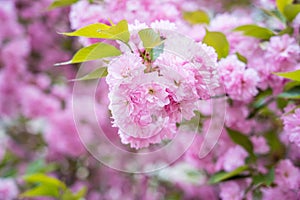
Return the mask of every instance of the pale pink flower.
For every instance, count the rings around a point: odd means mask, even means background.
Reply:
[[[294,166],[292,162],[290,160],[286,159],[287,160],[281,160],[277,165],[275,171],[275,182],[280,186],[281,186],[294,190],[299,190],[300,186],[300,172],[298,168]]]
[[[13,179],[5,178],[0,178],[0,199],[7,200],[12,200],[16,199],[19,193],[17,186],[14,180]]]
[[[234,146],[227,150],[223,156],[219,158],[216,165],[217,165],[217,169],[223,169],[228,172],[233,170],[241,166],[245,165],[245,159],[248,155],[248,154],[242,147],[238,146]]]
[[[229,96],[234,100],[244,101],[247,102],[253,98],[258,92],[257,87],[257,85],[260,79],[257,72],[253,69],[247,69],[245,64],[243,62],[239,61],[237,57],[235,55],[231,55],[224,59],[222,59],[219,63],[219,72],[221,79],[222,82]]]
[[[221,189],[220,196],[222,200],[242,200],[244,196],[244,192],[239,183],[234,181],[229,181],[227,182],[221,183],[220,187]]]
[[[263,198],[261,199],[266,200],[284,199],[287,200],[298,200],[299,198],[299,193],[298,195],[296,191],[291,190],[288,188],[284,186],[279,186],[281,187],[273,187],[263,188],[261,189],[263,194]]]
[[[300,147],[300,108],[296,108],[298,109],[295,109],[294,113],[286,114],[282,116],[282,118],[284,125],[284,131],[286,135],[287,135],[290,142],[294,143]]]
[[[287,34],[284,35],[271,37],[268,45],[266,50],[265,57],[271,64],[272,68],[270,69],[270,73],[272,72],[289,71],[294,70],[294,66],[296,65],[300,58],[299,56],[300,52],[300,47],[295,39],[291,37]]]
[[[255,136],[251,137],[251,140],[254,146],[254,151],[255,153],[264,154],[269,153],[267,152],[271,149],[270,148],[267,143],[265,138],[261,136]]]
[[[69,107],[67,110],[63,110],[59,112],[54,113],[49,116],[49,124],[46,129],[45,135],[45,139],[48,145],[50,152],[58,153],[58,154],[70,156],[75,157],[82,155],[85,151],[84,147],[80,140],[79,136],[76,129],[75,122],[73,116],[72,111]]]

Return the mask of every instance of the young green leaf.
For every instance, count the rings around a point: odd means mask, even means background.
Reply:
[[[188,22],[193,25],[196,24],[209,24],[210,20],[209,16],[205,11],[201,10],[196,10],[198,11],[187,12],[183,12],[183,19],[187,21]]]
[[[300,11],[300,4],[288,4],[290,5],[286,5],[284,8],[284,9],[283,13],[285,17],[286,17],[288,21],[293,21],[293,19],[297,16]]]
[[[107,76],[108,72],[107,71],[107,67],[101,67],[82,77],[77,79],[73,79],[72,81],[81,81],[90,80],[97,79]]]
[[[227,56],[229,53],[229,43],[226,37],[223,33],[219,32],[212,32],[206,31],[206,34],[203,40],[203,43],[205,43],[208,45],[213,47],[216,51],[219,59],[227,57]]]
[[[244,35],[257,38],[260,39],[267,40],[271,37],[275,35],[271,30],[254,24],[251,24],[247,25],[243,25],[235,28],[233,31],[238,31],[243,32]]]
[[[54,0],[48,8],[49,9],[53,9],[61,7],[69,6],[79,1],[80,0]]]
[[[287,5],[292,4],[293,0],[276,0],[276,4],[279,11],[283,14],[284,13],[284,9]]]
[[[78,36],[92,38],[102,38],[103,36],[104,35],[100,34],[100,31],[104,31],[110,29],[110,26],[107,25],[102,23],[95,23],[83,27],[73,32],[70,32],[60,33],[67,36]],[[110,38],[110,35],[109,36]]]
[[[278,98],[290,99],[300,99],[300,86],[295,86],[297,87],[294,87],[289,90],[285,91],[282,93],[278,95]]]
[[[247,58],[240,54],[241,53],[236,52],[237,57],[238,59],[246,64],[247,64],[248,61]]]
[[[247,169],[248,171],[248,166],[244,165],[246,166],[243,166],[239,167],[234,170],[230,172],[219,172],[211,176],[210,180],[209,178],[209,183],[211,184],[215,184],[228,179],[233,178],[241,174],[241,173],[246,171]]]
[[[55,66],[70,64],[84,62],[95,60],[108,57],[112,57],[121,55],[121,51],[115,47],[111,45],[104,43],[96,43],[86,47],[85,47],[81,49],[75,54],[71,60],[66,62],[55,64]]]
[[[274,168],[271,168],[269,172],[266,174],[259,174],[255,176],[253,176],[253,183],[256,185],[260,185],[262,184],[266,186],[270,186],[273,183],[275,176]]]
[[[229,135],[232,140],[232,141],[241,146],[249,153],[250,157],[252,157],[254,158],[255,156],[253,152],[253,145],[249,138],[245,135],[237,131],[227,128],[226,129]]]
[[[54,187],[65,189],[66,187],[66,185],[64,183],[57,179],[40,173],[35,173],[37,174],[33,174],[25,176],[24,177],[24,181],[30,183],[36,183],[49,186]]]
[[[275,74],[282,77],[290,79],[296,81],[300,81],[300,70],[296,70],[296,71],[289,72],[285,72],[273,73]]]
[[[139,36],[142,41],[144,48],[149,49],[153,48],[162,44],[163,42],[163,41],[160,36],[160,34],[156,32],[152,29],[150,28],[146,28],[148,29],[144,29],[138,32]]]
[[[125,20],[120,21],[120,22],[113,26],[111,26],[111,28],[104,32],[111,34],[113,36],[112,39],[115,39],[120,40],[126,43],[128,43],[128,42],[130,38],[130,34],[128,28],[128,22]]]
[[[155,61],[160,55],[161,54],[163,53],[164,49],[164,43],[162,43],[162,44],[153,48],[150,52],[150,56],[152,61]]]
[[[41,185],[29,190],[28,190],[21,194],[20,195],[21,198],[41,197],[51,197],[58,198],[59,196],[59,189],[56,187],[44,185]]]
[[[108,39],[113,40],[120,40],[126,43],[129,41],[130,35],[128,29],[128,22],[125,20],[121,21],[115,25],[109,26],[105,24],[101,23],[96,23],[88,25],[77,30],[73,32],[66,33],[62,33],[63,35],[72,36],[78,36],[92,38]]]

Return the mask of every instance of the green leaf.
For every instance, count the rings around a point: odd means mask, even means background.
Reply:
[[[144,29],[138,32],[139,36],[142,41],[144,48],[149,49],[153,48],[162,44],[163,42],[163,41],[160,36],[160,34],[156,32],[152,29],[150,28],[146,28],[148,29]]]
[[[293,0],[276,0],[276,4],[279,11],[283,14],[284,13],[284,9],[285,7],[293,2]]]
[[[296,70],[296,71],[289,72],[285,72],[273,73],[275,74],[282,77],[296,81],[300,81],[300,70]]]
[[[236,52],[237,57],[238,59],[246,64],[247,64],[248,61],[247,58],[240,54],[241,53]]]
[[[99,23],[91,24],[81,28],[73,32],[65,33],[61,33],[61,34],[69,36],[78,36],[92,38],[108,39],[115,40],[119,40],[128,43],[130,36],[130,34],[128,30],[128,22],[125,20],[121,21],[115,25],[109,26],[105,24]]]
[[[196,10],[198,11],[187,12],[183,12],[183,19],[187,21],[188,22],[193,25],[196,24],[201,24],[206,23],[204,24],[209,24],[210,20],[209,16],[205,11],[201,10]]]
[[[278,98],[291,99],[300,99],[300,86],[298,86],[291,88],[291,89],[284,92],[278,95]]]
[[[245,135],[237,131],[227,128],[226,129],[229,135],[232,140],[232,141],[241,146],[248,152],[251,158],[255,159],[255,156],[253,152],[253,145],[250,139]]]
[[[283,110],[288,104],[288,100],[281,98],[277,98],[276,100],[276,104],[279,109]]]
[[[58,198],[59,196],[59,192],[58,188],[51,186],[42,185],[26,191],[24,193],[20,194],[20,197],[25,198],[35,197],[39,197],[43,196],[50,197]]]
[[[103,36],[99,33],[101,29],[101,31],[110,29],[111,27],[105,24],[101,23],[95,23],[83,27],[73,32],[68,32],[60,33],[67,36],[77,36],[93,38],[103,38],[100,36]]]
[[[27,166],[25,174],[26,172],[27,176],[29,174],[40,173],[44,173],[53,171],[56,167],[56,165],[51,163],[48,163],[46,164],[44,159],[39,159],[32,162]]]
[[[292,27],[288,27],[284,29],[277,34],[277,35],[281,36],[282,35],[289,34],[289,35],[293,34],[294,30]]]
[[[211,176],[210,180],[209,178],[209,183],[211,184],[215,184],[225,180],[233,178],[239,175],[243,172],[247,170],[248,170],[248,166],[244,165],[246,166],[243,166],[239,167],[234,170],[230,172],[219,172]]]
[[[284,14],[288,21],[293,21],[294,19],[300,11],[300,4],[288,4],[290,5],[286,5],[284,8],[283,14]]]
[[[260,174],[253,176],[253,184],[258,185],[262,185],[269,186],[273,183],[275,176],[274,168],[271,168],[269,172],[266,174]]]
[[[229,53],[229,43],[226,37],[223,33],[219,32],[209,32],[207,29],[206,34],[203,40],[203,43],[205,43],[208,45],[213,47],[216,51],[219,59],[227,57],[227,56]]]
[[[152,61],[155,61],[160,55],[161,54],[163,53],[164,49],[164,45],[162,42],[162,44],[153,48],[150,52],[150,56]]]
[[[40,173],[35,173],[37,174],[28,175],[24,176],[24,181],[25,181],[29,183],[35,183],[50,186],[58,188],[66,189],[66,185],[64,183],[57,179]]]
[[[286,23],[286,20],[282,13],[278,10],[269,10],[261,8],[262,11],[266,14],[270,16],[275,18],[284,23]]]
[[[55,2],[54,0],[48,8],[49,9],[53,9],[61,7],[69,6],[79,1],[77,0],[55,0]]]
[[[99,68],[82,77],[77,79],[73,79],[72,81],[81,81],[90,80],[97,79],[107,76],[108,72],[107,71],[107,67],[102,67],[100,68]]]
[[[271,130],[263,134],[266,139],[268,144],[270,147],[270,153],[268,155],[272,157],[274,161],[277,161],[285,156],[285,147],[280,140],[278,135],[276,131],[272,130]]]
[[[95,60],[103,58],[117,56],[121,55],[121,51],[115,47],[111,45],[103,43],[96,43],[86,47],[85,47],[79,50],[70,61],[65,62],[61,63],[55,64],[55,66],[70,64],[84,62]]]
[[[239,31],[243,32],[244,35],[257,38],[260,39],[267,40],[271,37],[275,35],[271,30],[254,24],[251,24],[247,25],[243,25],[235,28],[233,31]]]
[[[288,91],[293,88],[297,86],[300,86],[300,81],[292,81],[287,83],[286,83],[284,87],[284,91]]]

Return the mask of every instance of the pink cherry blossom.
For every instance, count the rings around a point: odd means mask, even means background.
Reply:
[[[237,57],[233,55],[231,56],[226,57],[228,58],[222,59],[219,63],[219,71],[221,78],[222,81],[225,87],[226,91],[230,97],[231,98],[235,100],[244,101],[248,102],[250,100],[258,93],[257,86],[258,83],[260,79],[257,73],[254,69],[247,69],[245,64],[243,62],[239,61]]]

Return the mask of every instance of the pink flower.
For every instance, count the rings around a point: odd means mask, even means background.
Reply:
[[[40,90],[40,88],[34,86],[28,85],[29,86],[23,88],[20,92],[20,96],[21,94],[22,98],[20,101],[24,115],[27,117],[32,118],[45,116],[50,115],[60,109],[60,102],[56,99],[52,97],[54,96],[47,95]]]
[[[292,162],[290,160],[286,159],[287,160],[281,160],[276,167],[275,173],[276,171],[275,178],[275,182],[280,186],[288,188],[292,190],[299,190],[300,186],[300,172],[298,168],[294,166]]]
[[[14,180],[12,179],[5,178],[0,178],[0,199],[7,200],[13,200],[17,198],[19,192],[16,184]]]
[[[252,121],[254,120],[248,120],[247,118],[250,113],[249,110],[246,105],[239,102],[234,102],[233,105],[227,107],[226,112],[226,120],[225,122],[228,127],[232,129],[238,130],[246,134],[249,134],[253,129],[255,125],[256,124]]]
[[[110,66],[108,69],[108,73],[110,74],[106,79],[106,80],[109,85],[119,85],[116,83],[124,81],[123,79],[129,80],[134,77],[139,76],[137,75],[142,74],[146,67],[142,62],[142,58],[134,54],[130,53],[126,53],[114,59],[110,62]]]
[[[248,154],[242,147],[238,146],[234,146],[227,150],[223,156],[219,158],[216,165],[217,165],[217,169],[223,169],[228,172],[233,170],[241,166],[245,165],[245,159],[248,155]]]
[[[46,130],[45,137],[45,139],[48,144],[50,151],[51,152],[58,153],[64,155],[75,157],[82,155],[85,151],[85,150],[78,136],[76,128],[75,123],[71,109],[67,109],[60,112],[53,113],[49,118],[49,123],[50,123]]]
[[[121,138],[123,138],[122,142],[129,143],[125,141],[132,141],[133,138],[140,138],[139,143],[147,146],[151,143],[156,143],[163,139],[172,138],[175,130],[171,120],[167,115],[168,114],[164,107],[170,103],[169,94],[166,90],[167,86],[155,72],[147,74],[141,74],[133,79],[131,83],[126,83],[122,84],[118,87],[114,87],[109,96],[111,102],[109,106],[112,112],[112,116],[114,117],[114,125],[118,127]],[[131,143],[132,146],[139,147]]]
[[[300,108],[297,109],[293,112],[295,113],[287,114],[283,115],[282,118],[284,125],[284,131],[287,136],[288,136],[289,140],[289,141],[294,143],[300,147]]]
[[[197,108],[197,103],[201,98],[206,99],[210,97],[210,90],[218,86],[218,78],[216,74],[216,62],[217,56],[213,49],[200,43],[199,44],[184,40],[182,41],[178,36],[168,32],[162,32],[166,34],[165,46],[166,50],[154,61],[150,62],[144,59],[141,54],[144,50],[141,40],[137,36],[137,29],[146,26],[137,22],[130,28],[132,33],[131,36],[134,52],[127,52],[111,61],[108,66],[108,75],[106,79],[109,86],[109,96],[110,102],[109,107],[112,113],[113,122],[114,126],[119,128],[119,134],[123,143],[128,144],[130,143],[131,147],[138,148],[146,147],[150,144],[158,143],[164,139],[172,139],[176,132],[176,123],[180,123],[184,119],[189,120],[195,115],[194,112]],[[171,54],[168,50],[173,47],[178,48],[177,41],[182,43],[181,50],[186,57],[181,58],[176,55],[177,52]],[[172,24],[162,21],[151,24],[160,33],[163,26],[167,24],[171,26]]]
[[[221,80],[226,90],[226,91],[232,99],[237,100],[244,101],[248,102],[250,100],[258,93],[257,86],[258,83],[260,79],[257,73],[254,69],[247,69],[245,64],[243,62],[239,61],[237,57],[235,55],[231,55],[226,58],[221,60],[219,63],[219,71],[221,78]]]
[[[287,200],[295,200],[299,199],[299,194],[296,193],[298,192],[289,189],[284,186],[280,186],[282,187],[264,188],[262,188],[263,198],[261,199],[266,200],[284,199]]]
[[[300,48],[295,39],[286,34],[284,35],[271,37],[270,40],[269,45],[268,45],[266,50],[265,57],[271,63],[272,69],[270,69],[270,72],[288,71],[293,70],[294,70],[294,66],[296,65],[299,60]]]
[[[264,137],[260,136],[255,136],[251,137],[251,140],[254,146],[254,151],[255,153],[264,154],[268,153],[268,152],[270,149]]]
[[[231,181],[227,181],[229,182],[225,182],[220,185],[221,190],[220,195],[221,199],[224,200],[242,200],[244,196],[244,192],[239,183],[237,182]]]

